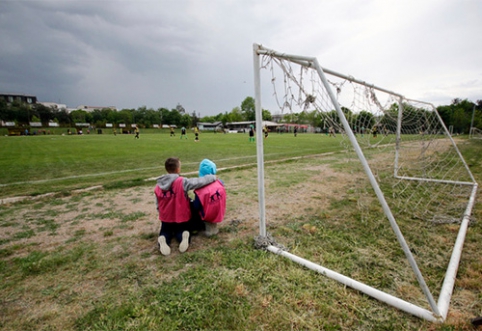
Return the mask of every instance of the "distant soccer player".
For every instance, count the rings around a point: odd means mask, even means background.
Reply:
[[[135,129],[135,139],[139,139],[139,130],[137,126]]]
[[[171,126],[170,127],[170,137],[175,136],[174,128]]]
[[[336,137],[335,132],[335,128],[334,130],[333,126],[330,126],[329,131],[329,136],[332,137],[330,136]]]
[[[199,130],[197,126],[195,126],[194,129],[195,138],[195,142],[199,142]]]
[[[376,123],[372,128],[372,132],[373,138],[377,138],[378,132],[378,126]]]
[[[186,132],[186,128],[183,126],[181,129],[181,134],[180,138],[181,140],[184,136],[186,140],[187,138],[188,140]]]
[[[255,141],[254,134],[254,129],[253,125],[250,125],[249,136],[249,142],[253,142]]]

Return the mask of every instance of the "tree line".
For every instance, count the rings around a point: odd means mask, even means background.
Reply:
[[[60,109],[45,106],[40,103],[30,105],[16,100],[9,104],[4,100],[0,98],[0,120],[6,122],[15,122],[16,126],[28,126],[30,122],[41,122],[43,126],[48,126],[48,123],[53,122],[57,123],[61,127],[73,127],[77,123],[89,123],[91,126],[100,128],[105,127],[107,123],[111,123],[115,125],[122,123],[128,125],[135,124],[142,128],[151,128],[155,125],[163,124],[189,127],[196,126],[198,122],[214,122],[219,121],[226,125],[227,122],[246,121],[255,120],[255,103],[253,97],[248,97],[240,104],[242,106],[233,108],[230,112],[221,113],[215,116],[206,116],[202,118],[195,111],[188,113],[182,105],[178,104],[175,108],[169,109],[162,107],[157,109],[149,108],[143,106],[136,109],[127,109],[117,110],[109,108],[96,109],[92,111],[87,111],[80,109],[69,112],[65,109]],[[271,114],[264,110],[264,119],[271,120]]]
[[[196,126],[200,122],[220,122],[224,125],[229,122],[250,121],[255,121],[255,100],[251,97],[246,97],[239,106],[235,107],[231,110],[214,116],[202,116],[194,111],[189,113],[179,104],[173,109],[162,108],[154,109],[143,106],[136,109],[130,109],[114,110],[109,108],[97,109],[91,112],[80,109],[69,112],[64,109],[58,109],[51,107],[47,107],[39,103],[32,105],[16,101],[9,104],[4,100],[0,99],[0,120],[6,122],[15,122],[17,126],[29,125],[29,122],[41,122],[45,127],[50,122],[55,122],[62,127],[73,127],[77,123],[89,123],[94,127],[100,128],[105,127],[106,123],[118,124],[123,123],[127,125],[136,124],[142,128],[150,128],[160,124],[190,127]],[[452,127],[454,133],[469,133],[472,121],[474,127],[482,128],[482,99],[475,103],[468,100],[456,98],[451,104],[437,107],[437,111],[447,127]],[[316,128],[323,128],[327,126],[327,118],[337,119],[336,113],[333,109],[332,114],[322,114],[316,110],[285,114],[281,122],[299,124],[308,124]],[[370,112],[362,111],[354,115],[349,108],[342,108],[350,123],[356,126],[363,123],[367,128],[384,119],[377,119]],[[272,115],[269,110],[263,109],[262,114],[263,120],[272,120]],[[398,105],[393,105],[387,112],[398,112]],[[407,107],[406,111],[424,111]]]

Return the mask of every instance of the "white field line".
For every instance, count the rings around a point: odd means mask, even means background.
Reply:
[[[66,180],[71,179],[78,179],[92,177],[125,173],[132,172],[159,169],[163,166],[157,166],[155,167],[150,167],[130,169],[116,171],[87,174],[48,179],[28,181],[14,182],[12,183],[0,184],[0,187],[6,187],[16,185],[40,184],[49,182]],[[239,159],[256,158],[256,154],[252,156],[246,156],[230,158],[220,159],[216,161],[229,161]],[[239,167],[245,167],[252,164],[251,163],[247,165],[239,165],[234,167],[224,168],[227,169],[233,169]],[[282,154],[280,153],[275,153],[271,154],[266,154],[266,156],[274,156]],[[190,165],[197,164],[197,162],[192,162],[188,163],[184,163],[182,164]],[[295,159],[297,158],[289,158],[283,160]],[[190,173],[184,173],[187,174],[192,174]],[[305,157],[310,157],[309,155]],[[281,159],[277,161],[282,161]],[[218,170],[222,170],[221,168]]]
[[[124,173],[139,171],[159,169],[162,167],[160,165],[155,167],[137,168],[133,169],[129,169],[116,171],[96,173],[71,176],[39,180],[27,181],[16,182],[4,184],[0,184],[0,187],[5,187],[14,185],[35,184],[40,184],[49,182],[66,180],[71,179],[77,179],[91,177],[95,177],[100,176],[117,174]],[[245,157],[235,157],[237,158],[225,159],[221,160],[232,160],[242,158],[247,158]],[[194,162],[185,164],[195,164]]]
[[[26,181],[3,184],[0,184],[0,187],[5,187],[14,185],[33,184],[38,184],[56,181],[59,181],[71,179],[76,179],[89,177],[93,177],[107,175],[123,173],[145,170],[147,170],[156,169],[160,167],[151,167],[147,168],[142,168],[122,170],[117,171],[97,173],[71,176],[56,178],[46,179],[42,180]]]
[[[46,180],[19,182],[21,184],[43,183],[55,180],[60,180],[96,176],[107,174],[112,174],[129,172],[141,170],[157,169],[159,167],[151,167],[149,168],[144,168],[125,170],[113,172],[108,172],[100,174],[91,174],[75,176]],[[35,196],[19,196],[0,199],[0,205],[4,204],[17,202],[29,199],[31,200],[38,199],[55,195],[55,192],[53,192]],[[309,155],[273,160],[263,162],[266,164],[309,158],[313,158],[335,154],[335,152],[328,152],[326,153]],[[230,167],[218,168],[217,171],[223,171],[257,166],[257,162],[253,163],[247,163]],[[71,191],[74,193],[94,190],[103,188],[102,184],[90,187]],[[257,156],[249,156],[247,157],[241,157],[222,159],[217,161],[226,161],[238,159],[244,159]],[[194,171],[192,172],[183,173],[183,175],[197,175],[199,171]],[[150,178],[144,179],[144,181],[154,181],[159,177],[152,177]],[[0,185],[3,186],[14,185],[14,183]],[[193,162],[186,164],[195,164]],[[274,153],[269,155],[275,155]]]

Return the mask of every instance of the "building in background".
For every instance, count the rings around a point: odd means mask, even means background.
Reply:
[[[82,110],[88,112],[92,112],[97,109],[99,110],[106,109],[110,109],[116,111],[117,111],[117,108],[114,106],[95,106],[79,105],[77,108],[73,109],[69,109],[69,111],[80,110]]]
[[[20,94],[12,93],[0,93],[0,99],[6,100],[7,104],[9,104],[14,103],[12,102],[17,101],[31,105],[36,104],[37,102],[37,97],[33,95]]]
[[[67,110],[67,106],[64,104],[57,103],[51,102],[37,102],[38,104],[42,104],[43,106],[57,110]]]

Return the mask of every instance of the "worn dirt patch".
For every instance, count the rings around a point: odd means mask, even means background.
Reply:
[[[142,235],[157,234],[160,226],[156,211],[153,191],[155,183],[151,186],[144,186],[118,190],[104,190],[100,188],[89,192],[77,193],[71,196],[57,198],[47,197],[38,201],[32,201],[29,208],[20,208],[9,221],[9,225],[4,227],[0,236],[0,240],[7,240],[13,237],[22,238],[11,243],[31,248],[23,250],[16,250],[16,254],[25,255],[33,250],[52,251],[61,246],[67,248],[76,244],[74,239],[77,237],[86,242],[101,243],[107,239],[111,240],[116,237],[137,237]],[[265,198],[267,224],[273,225],[279,224],[303,214],[308,210],[320,210],[327,207],[331,197],[340,193],[346,185],[356,179],[354,175],[335,171],[325,164],[317,164],[315,160],[267,166],[265,174],[266,181]],[[218,173],[219,177],[224,181],[227,191],[227,209],[224,222],[220,223],[220,228],[241,225],[243,234],[251,233],[253,237],[257,235],[259,224],[258,186],[256,168]],[[278,183],[285,174],[303,172],[304,180],[287,183],[288,187]],[[194,237],[190,249],[202,249],[204,245],[209,245],[209,240],[201,236]],[[141,251],[157,250],[157,240],[153,239],[151,247],[140,247]],[[240,233],[234,234],[224,231],[223,235],[228,240],[239,237]],[[27,235],[28,230],[32,235]]]

